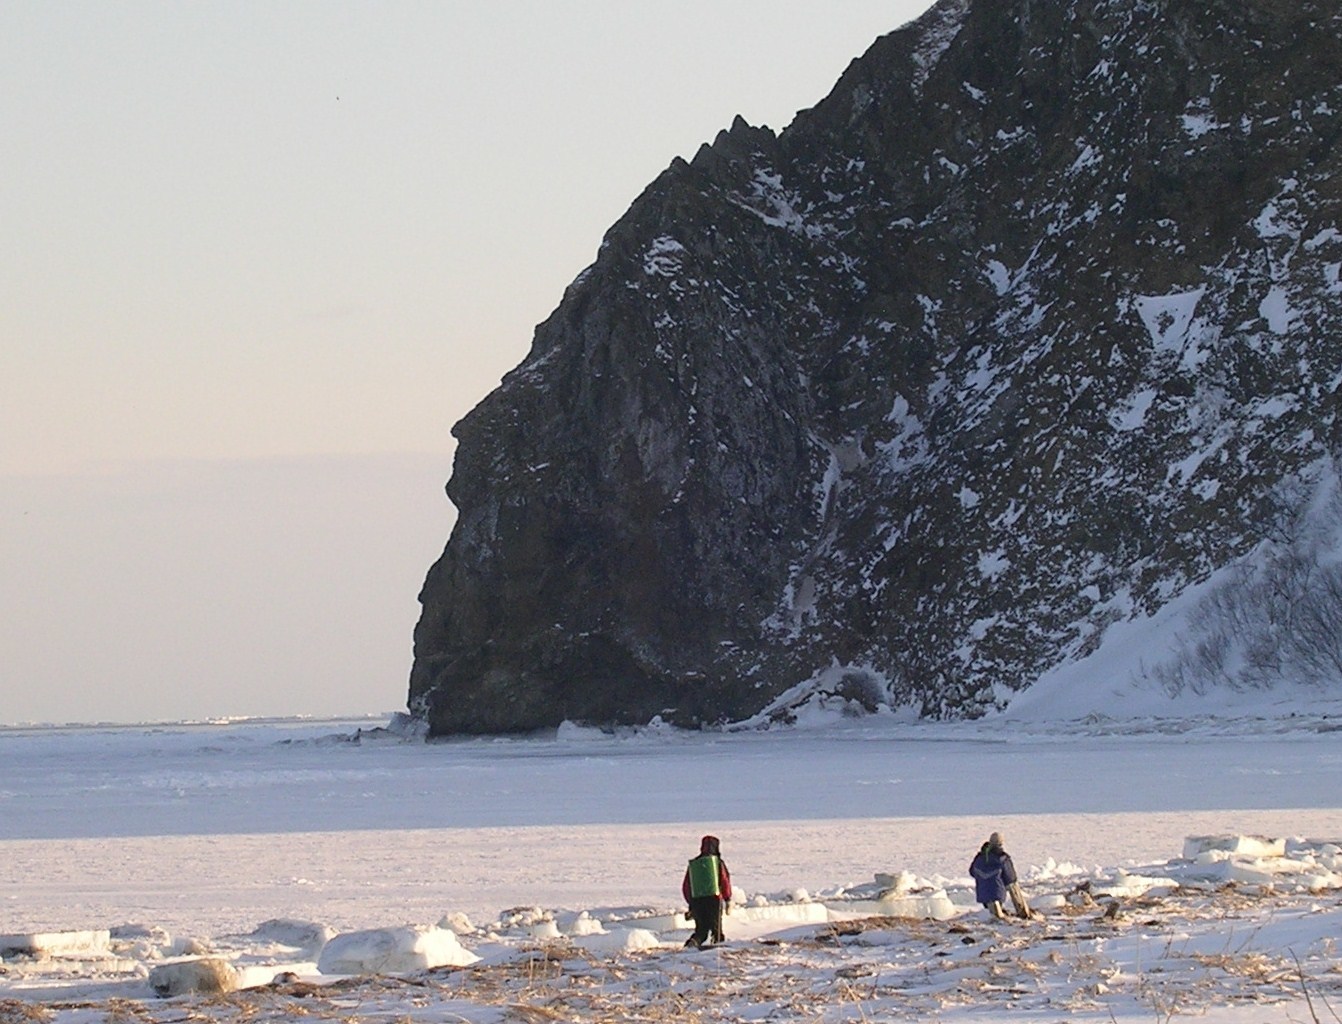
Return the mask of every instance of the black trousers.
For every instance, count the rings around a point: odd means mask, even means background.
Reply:
[[[689,902],[691,912],[695,921],[695,930],[686,945],[700,946],[710,942],[718,942],[723,940],[722,923],[723,901],[717,896],[707,896],[705,897],[692,897]]]

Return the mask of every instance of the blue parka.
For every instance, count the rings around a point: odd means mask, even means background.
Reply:
[[[976,900],[982,904],[987,905],[993,902],[1004,902],[1008,896],[1007,887],[1017,881],[1017,875],[1011,858],[1002,847],[985,843],[973,860],[969,870],[976,883]]]

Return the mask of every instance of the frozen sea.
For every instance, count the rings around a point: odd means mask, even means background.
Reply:
[[[457,914],[475,922],[500,921],[519,906],[549,917],[635,908],[669,915],[679,906],[679,874],[705,831],[719,835],[742,900],[776,907],[813,894],[869,885],[877,873],[914,878],[964,905],[967,862],[989,831],[1002,831],[1022,873],[1040,886],[1076,871],[1102,878],[1177,862],[1190,835],[1287,837],[1325,850],[1342,840],[1342,717],[1326,704],[1297,711],[1256,708],[1232,715],[1110,718],[1093,714],[1068,722],[998,719],[945,725],[836,717],[814,727],[765,732],[691,733],[655,729],[616,735],[569,727],[543,736],[425,743],[386,733],[385,718],[0,729],[0,935],[115,928],[134,923],[239,952],[236,939],[275,919],[317,922],[335,931],[433,925]],[[144,978],[82,970],[71,976],[10,968],[0,975],[0,989],[31,998],[140,994]],[[770,928],[740,922],[747,935],[764,936]],[[776,911],[778,929],[799,923]]]
[[[387,719],[0,729],[0,839],[53,839],[326,831],[608,825],[952,816],[989,820],[998,815],[1326,808],[1337,804],[1342,763],[1342,718],[1301,715],[1286,718],[1098,719],[1067,723],[869,724],[840,720],[821,730],[730,733],[654,731],[616,736],[576,728],[540,737],[417,743],[381,734]]]

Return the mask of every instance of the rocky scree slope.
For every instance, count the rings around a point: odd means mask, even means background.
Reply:
[[[735,721],[824,687],[864,705],[909,705],[925,716],[977,715],[1059,663],[1087,655],[1114,621],[1145,613],[1254,548],[1283,518],[1283,495],[1339,451],[1338,390],[1342,377],[1342,149],[1342,12],[1319,0],[943,0],[919,20],[880,39],[847,69],[830,95],[778,135],[738,120],[689,162],[674,160],[605,236],[595,263],[570,286],[521,365],[453,430],[460,443],[448,492],[460,515],[443,556],[427,574],[410,683],[410,707],[436,734],[527,730],[573,720],[602,723]]]

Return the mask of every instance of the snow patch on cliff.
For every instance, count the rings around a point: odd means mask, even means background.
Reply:
[[[970,8],[970,0],[951,0],[932,9],[919,24],[922,29],[922,35],[911,56],[914,70],[913,83],[915,90],[920,92],[939,61],[959,33]]]

